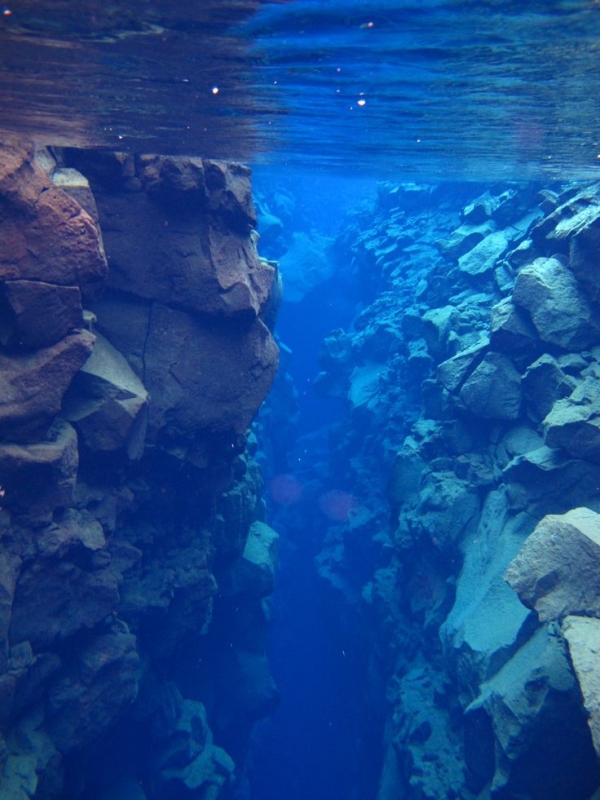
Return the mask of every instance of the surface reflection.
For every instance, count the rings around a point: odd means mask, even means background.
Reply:
[[[204,0],[187,4],[140,0],[130,3],[99,3],[95,0],[41,2],[37,0],[21,0],[4,6],[0,17],[0,130],[4,136],[15,135],[64,145],[99,146],[125,150],[171,153],[196,153],[216,157],[251,158],[258,145],[257,119],[269,109],[258,91],[250,91],[251,60],[247,57],[248,41],[231,31],[245,22],[262,4],[256,0]]]
[[[19,0],[0,12],[0,132],[60,144],[101,146],[115,149],[231,158],[388,176],[399,173],[434,179],[449,177],[497,178],[596,177],[600,164],[598,117],[600,6],[592,0],[548,0],[524,4],[513,0],[382,0],[366,5],[358,0],[205,0],[185,4],[149,0],[126,3]]]

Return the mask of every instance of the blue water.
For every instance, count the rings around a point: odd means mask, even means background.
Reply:
[[[286,2],[223,2],[119,4],[83,0],[74,5],[25,1],[8,5],[0,20],[0,132],[56,144],[241,159],[254,167],[254,192],[267,198],[275,191],[287,192],[295,204],[289,227],[334,238],[348,211],[376,197],[376,181],[549,181],[597,178],[600,174],[599,86],[600,78],[600,5],[592,0],[420,0],[290,0]],[[344,405],[313,391],[323,339],[335,328],[350,328],[357,314],[377,293],[341,280],[321,282],[301,303],[283,302],[276,330],[286,348],[285,365],[296,387],[294,428],[270,460],[262,455],[270,523],[282,536],[280,573],[274,596],[270,664],[282,698],[280,710],[257,727],[249,770],[252,800],[373,800],[381,765],[380,738],[385,710],[364,693],[377,684],[367,631],[339,623],[347,609],[317,575],[315,563],[337,512],[327,501],[361,503],[351,470],[338,474],[329,434],[345,419]],[[291,476],[303,495],[297,503],[278,503],[275,488],[281,476]],[[279,258],[287,249],[266,243],[258,248],[265,257]],[[386,485],[374,472],[372,491],[382,503]],[[370,552],[364,563],[366,581],[372,564]],[[465,202],[478,192],[464,188]]]
[[[76,5],[29,0],[6,4],[0,17],[0,130],[63,144],[102,146],[123,150],[236,158],[253,162],[371,176],[414,175],[439,178],[522,179],[546,176],[588,177],[596,173],[600,151],[597,123],[600,11],[594,0],[546,0],[524,4],[515,0],[383,0],[289,0],[275,3],[256,0],[214,0],[188,5],[150,0],[142,5],[81,0]]]

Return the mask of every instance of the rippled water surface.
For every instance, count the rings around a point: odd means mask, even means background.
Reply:
[[[386,176],[390,172],[426,177],[529,178],[552,174],[564,177],[592,177],[600,167],[599,94],[600,72],[600,3],[589,0],[513,2],[509,0],[378,0],[290,0],[282,2],[251,0],[195,0],[188,3],[148,0],[114,3],[16,0],[0,10],[0,130],[52,143],[105,146],[117,149],[201,155]]]

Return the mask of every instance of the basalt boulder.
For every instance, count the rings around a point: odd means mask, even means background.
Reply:
[[[32,442],[44,436],[61,407],[63,397],[74,375],[85,362],[91,353],[95,339],[92,334],[85,330],[67,336],[52,346],[40,349],[32,353],[7,355],[0,352],[0,371],[4,377],[0,389],[0,437],[15,442]]]
[[[516,279],[512,297],[515,304],[529,313],[541,341],[549,345],[554,345],[568,351],[582,350],[600,342],[600,316],[597,310],[592,306],[570,268],[557,257],[550,258],[539,258],[519,272]]]
[[[541,621],[562,620],[566,615],[600,616],[600,515],[588,508],[582,507],[573,509],[562,515],[547,515],[538,524],[506,571],[505,579],[518,594],[522,602],[528,607],[536,610]]]
[[[460,397],[471,413],[478,417],[486,419],[500,419],[511,420],[519,417],[521,405],[521,380],[520,375],[509,357],[501,353],[489,352],[464,383],[460,392]]]
[[[0,280],[38,280],[63,286],[90,286],[104,279],[107,272],[106,260],[94,221],[78,202],[54,185],[28,149],[2,145],[0,155]]]

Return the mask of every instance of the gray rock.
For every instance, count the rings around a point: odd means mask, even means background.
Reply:
[[[283,281],[283,297],[286,302],[299,302],[311,291],[332,277],[334,269],[334,263],[327,255],[328,248],[333,242],[324,236],[310,235],[301,232],[294,234],[292,243],[289,249],[279,261],[279,266]]]
[[[550,412],[555,402],[560,399],[568,396],[575,387],[575,381],[561,369],[558,361],[552,355],[544,354],[529,366],[523,375],[522,382],[523,397],[528,411],[533,419],[539,422]],[[548,443],[551,447],[558,446]]]
[[[567,350],[582,350],[600,341],[600,317],[597,311],[591,307],[582,289],[570,269],[557,258],[539,258],[521,270],[517,276],[513,293],[513,302],[528,311],[540,338],[543,342],[561,347]]]
[[[438,366],[437,377],[438,382],[446,389],[450,392],[454,393],[459,389],[467,377],[481,361],[489,346],[488,340],[483,340],[474,346],[460,352],[451,358],[443,362]]]
[[[600,298],[600,216],[597,216],[574,234],[570,241],[570,265],[573,272],[585,289],[588,296],[592,301],[597,302]]]
[[[444,254],[451,258],[457,259],[470,251],[488,235],[495,230],[495,226],[491,221],[487,221],[482,224],[463,224],[459,228],[455,229],[447,239],[439,240],[436,243],[437,248]]]
[[[518,650],[499,672],[481,686],[480,694],[467,710],[467,715],[480,715],[478,737],[468,739],[468,745],[476,748],[474,756],[481,755],[481,739],[492,735],[491,796],[511,798],[519,797],[562,798],[570,797],[571,773],[589,768],[590,748],[586,748],[587,731],[583,717],[579,710],[578,692],[561,637],[549,635],[548,629],[542,627]],[[473,761],[473,754],[465,753],[467,762]],[[568,717],[567,707],[574,710]]]
[[[560,252],[566,255],[572,238],[591,225],[595,224],[595,220],[600,216],[600,210],[598,206],[597,187],[591,185],[578,192],[567,191],[564,196],[559,197],[560,205],[551,213],[544,218],[532,229],[531,234],[533,240],[547,254]]]
[[[504,353],[517,355],[527,353],[536,347],[538,339],[537,333],[532,323],[522,311],[516,307],[510,298],[506,298],[492,308],[491,317],[490,344],[493,349]]]
[[[518,246],[507,254],[506,261],[514,268],[518,268],[530,263],[541,255],[539,250],[531,239],[524,239]]]
[[[497,262],[504,253],[508,250],[510,243],[505,231],[497,231],[490,234],[465,255],[461,256],[458,260],[460,270],[465,273],[472,276],[479,276],[491,271],[495,268]]]
[[[453,472],[440,472],[427,473],[423,478],[419,495],[419,503],[417,512],[418,526],[423,535],[431,541],[435,547],[443,550],[460,541],[476,519],[479,511],[479,499],[472,485],[457,478]]]
[[[569,396],[556,401],[543,421],[546,444],[552,448],[562,448],[573,457],[600,463],[600,388],[596,369],[577,384]]]
[[[499,197],[492,196],[489,191],[487,191],[463,208],[461,214],[462,218],[472,224],[477,225],[481,224],[492,217],[493,213],[498,207],[501,201]]]
[[[423,336],[430,352],[434,357],[438,359],[446,354],[447,347],[449,336],[455,328],[460,316],[458,311],[452,304],[441,308],[430,309],[424,313],[422,317],[423,323]]]
[[[549,448],[545,445],[517,456],[508,463],[503,471],[512,506],[517,509],[526,509],[534,504],[539,504],[541,513],[566,511],[574,505],[588,502],[597,496],[597,490],[600,480],[600,466],[584,461],[566,457],[562,450]]]
[[[279,536],[275,531],[263,522],[257,521],[251,525],[240,561],[234,567],[232,574],[232,589],[233,593],[256,598],[262,598],[272,593],[277,562],[279,543]]]
[[[476,694],[481,681],[490,679],[516,651],[527,634],[529,613],[502,580],[507,565],[517,553],[532,523],[525,515],[511,520],[509,506],[504,490],[500,489],[488,493],[477,528],[463,541],[464,563],[457,580],[455,603],[439,632],[448,657],[457,663],[463,691],[466,695],[466,702],[470,702]]]
[[[520,375],[509,357],[501,353],[489,352],[464,383],[460,392],[460,397],[471,413],[478,417],[486,419],[515,419],[519,416],[521,404],[521,380]]]
[[[541,520],[505,573],[505,579],[518,594],[522,602],[528,607],[536,610],[541,621],[549,621],[561,619],[568,615],[600,616],[600,514],[583,507],[573,509],[562,515],[548,515]]]
[[[600,757],[600,662],[598,656],[600,649],[600,619],[575,616],[568,616],[562,622],[561,631],[568,644],[570,657],[581,691],[585,708],[588,715],[588,724],[596,752]]]
[[[63,414],[77,429],[84,443],[93,451],[115,451],[127,446],[129,457],[140,457],[143,447],[148,393],[123,356],[102,336],[98,335],[91,355],[75,377],[65,400]]]

